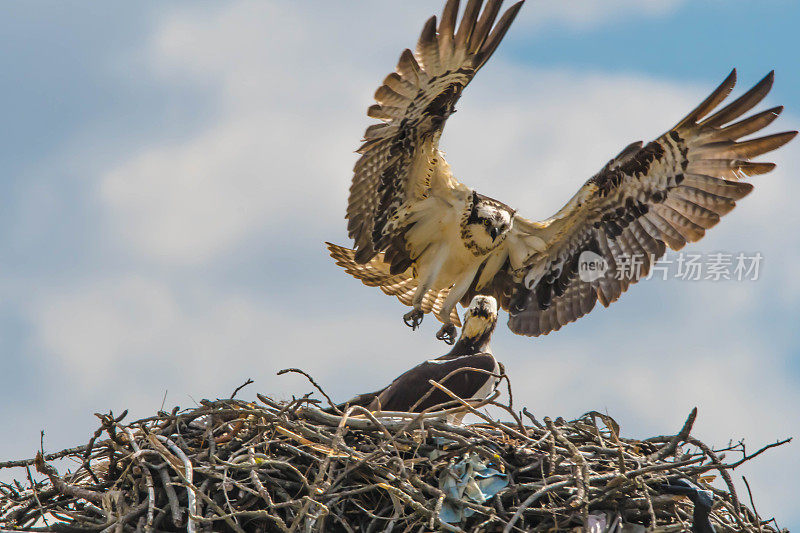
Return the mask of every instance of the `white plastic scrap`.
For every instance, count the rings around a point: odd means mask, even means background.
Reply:
[[[623,523],[619,514],[613,514],[600,511],[595,511],[588,514],[587,529],[587,533],[645,533],[646,529],[643,525],[637,524]]]
[[[484,503],[509,484],[508,476],[495,469],[490,467],[476,454],[471,452],[460,461],[444,469],[439,478],[439,488],[447,495],[455,499],[463,501],[469,501],[480,504]],[[457,523],[474,514],[474,510],[464,505],[444,501],[439,516],[442,521],[448,523]]]

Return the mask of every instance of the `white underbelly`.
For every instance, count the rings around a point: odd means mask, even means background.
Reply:
[[[474,272],[483,260],[483,257],[477,257],[461,245],[460,236],[458,242],[448,241],[443,241],[432,243],[423,255],[417,262],[417,277],[421,280],[428,282],[429,288],[438,290],[451,287],[459,281],[467,273]]]
[[[482,400],[488,397],[495,389],[501,379],[490,376],[486,376],[489,378],[485,383],[472,397],[472,399]],[[493,374],[499,375],[500,373],[499,363],[495,360],[495,365],[493,371],[492,369]]]
[[[420,254],[414,259],[415,277],[430,289],[439,290],[450,287],[459,281],[468,273],[475,270],[485,258],[475,255],[464,246],[461,234],[461,213],[464,209],[460,204],[452,205],[437,198],[428,198],[417,206],[418,212],[413,216],[414,224],[405,234],[411,252]]]

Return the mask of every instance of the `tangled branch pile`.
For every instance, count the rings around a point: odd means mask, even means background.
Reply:
[[[772,520],[765,521],[739,500],[728,472],[767,449],[787,441],[777,442],[748,455],[742,442],[716,451],[690,436],[695,410],[677,435],[656,437],[641,441],[619,437],[619,426],[609,417],[593,411],[573,422],[537,420],[524,409],[522,415],[503,405],[514,421],[503,424],[480,412],[483,422],[459,427],[428,415],[378,418],[360,408],[352,408],[343,416],[325,413],[308,395],[290,402],[277,402],[259,395],[260,404],[236,400],[205,401],[200,408],[167,413],[124,424],[124,416],[98,415],[102,423],[87,445],[27,460],[0,463],[2,467],[36,468],[45,481],[33,481],[0,485],[0,527],[29,531],[356,531],[560,531],[602,526],[598,531],[626,530],[683,531],[692,528],[694,500],[664,491],[673,480],[687,480],[711,492],[713,503],[706,519],[719,531],[776,531]],[[481,499],[476,466],[484,465],[498,483],[493,494]],[[54,459],[74,460],[73,472],[61,475],[51,463]],[[708,484],[717,474],[725,490]],[[461,402],[461,408],[478,415],[474,407]],[[459,519],[444,521],[447,509]],[[724,453],[738,458],[725,463]]]

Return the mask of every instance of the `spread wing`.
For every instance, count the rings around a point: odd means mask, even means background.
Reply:
[[[509,271],[514,271],[513,295],[505,300],[510,313],[509,326],[516,333],[534,336],[548,333],[590,312],[598,300],[605,306],[618,299],[628,286],[647,274],[653,263],[665,253],[666,246],[678,251],[688,242],[696,241],[754,187],[739,180],[749,176],[767,173],[775,167],[774,163],[749,161],[754,157],[772,151],[791,140],[798,132],[786,132],[745,140],[738,140],[764,128],[778,116],[783,107],[777,107],[737,120],[764,98],[772,86],[773,73],[769,74],[744,95],[709,116],[734,88],[735,69],[711,95],[668,132],[644,146],[637,142],[629,146],[586,183],[570,201],[552,218],[538,223],[517,219],[509,247],[521,247],[526,238],[538,244],[538,250],[510,250],[506,272],[500,271],[503,287],[490,287],[482,292],[508,292]],[[608,268],[598,279],[578,275],[579,259],[584,252],[592,252],[606,261]],[[524,266],[513,265],[515,257],[524,257]]]
[[[330,243],[326,243],[332,257],[338,265],[344,268],[347,273],[360,280],[365,285],[379,287],[385,294],[397,297],[405,306],[412,306],[413,297],[418,285],[417,279],[416,281],[409,270],[394,274],[390,273],[390,265],[385,259],[384,253],[378,253],[369,262],[362,264],[357,262],[355,258],[355,250]],[[433,312],[437,319],[444,323],[448,322],[442,314],[442,309],[450,289],[441,290],[429,290],[425,295],[422,302],[422,311],[426,313]],[[458,326],[462,325],[455,309],[451,313],[450,322]]]
[[[383,121],[366,128],[363,145],[357,150],[361,155],[355,166],[347,210],[348,230],[356,245],[356,261],[366,263],[379,252],[386,251],[394,272],[400,272],[410,265],[403,241],[402,230],[393,222],[399,208],[405,203],[427,197],[432,189],[446,189],[457,185],[438,151],[438,143],[445,121],[451,113],[464,88],[493,53],[513,21],[523,2],[519,2],[507,10],[495,25],[503,0],[489,0],[481,13],[482,0],[469,0],[457,31],[456,24],[459,0],[447,0],[438,29],[435,15],[424,26],[414,54],[408,48],[402,53],[395,72],[389,75],[375,94],[376,104],[369,108],[368,115]]]

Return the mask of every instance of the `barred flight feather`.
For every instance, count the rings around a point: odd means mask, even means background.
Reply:
[[[752,160],[789,142],[798,132],[790,131],[747,138],[771,124],[784,109],[779,106],[745,116],[765,99],[775,81],[772,71],[745,93],[725,103],[737,83],[735,70],[707,97],[666,133],[646,144],[640,141],[629,144],[580,187],[574,197],[552,217],[541,221],[527,220],[506,204],[477,193],[454,178],[438,146],[442,131],[465,87],[496,50],[524,3],[519,1],[501,14],[502,0],[469,0],[458,22],[459,0],[447,0],[441,18],[431,17],[422,28],[415,50],[403,50],[394,72],[385,77],[367,114],[383,122],[367,127],[355,166],[346,215],[355,250],[328,244],[333,258],[350,274],[424,313],[433,312],[446,326],[457,323],[456,302],[467,303],[476,294],[492,295],[510,315],[509,328],[517,334],[536,336],[552,332],[590,312],[598,301],[606,307],[653,269],[668,247],[675,250],[698,240],[754,188],[742,180],[771,172],[776,164]],[[580,255],[588,250],[603,258],[608,269],[592,281],[579,276]],[[492,241],[478,244],[475,228],[483,220]],[[637,258],[637,269],[625,270]]]
[[[365,143],[358,150],[362,155],[355,166],[347,212],[349,234],[355,240],[358,262],[365,263],[386,247],[396,246],[388,233],[396,230],[387,223],[404,203],[422,199],[427,189],[438,184],[424,183],[432,169],[414,173],[420,162],[429,167],[426,162],[437,148],[438,138],[463,89],[494,51],[519,10],[522,2],[517,3],[505,13],[498,24],[493,25],[502,1],[489,1],[479,21],[481,1],[470,0],[455,37],[454,33],[459,1],[448,0],[437,32],[436,17],[432,17],[425,23],[414,53],[407,49],[402,53],[395,72],[388,75],[375,94],[376,103],[368,108],[368,116],[382,120],[383,124],[368,126],[364,136]]]
[[[775,165],[768,162],[753,162],[749,159],[777,149],[795,137],[796,132],[783,132],[743,141],[738,140],[769,125],[782,111],[782,107],[775,107],[729,125],[757,105],[769,92],[775,77],[770,73],[743,95],[711,115],[732,91],[736,78],[735,69],[712,94],[667,133],[619,163],[611,162],[586,184],[578,196],[584,199],[579,208],[571,203],[555,217],[545,222],[548,232],[567,231],[549,241],[549,267],[536,279],[528,279],[523,301],[517,301],[509,325],[514,332],[527,335],[546,334],[585,314],[559,313],[559,301],[578,292],[545,282],[549,272],[558,271],[565,262],[564,255],[578,256],[584,249],[574,244],[576,235],[584,233],[603,233],[608,246],[601,254],[611,265],[603,278],[589,283],[572,276],[570,283],[591,289],[590,298],[596,297],[605,307],[618,298],[628,287],[646,275],[654,261],[663,255],[667,246],[678,251],[688,242],[697,241],[726,214],[736,206],[735,202],[751,192],[754,186],[737,180],[771,171]],[[609,260],[613,257],[617,259],[643,258],[639,269],[615,284],[610,278],[619,276],[618,262]],[[642,197],[646,199],[632,218],[623,215],[634,211],[631,202]],[[544,307],[535,303],[548,302]]]

